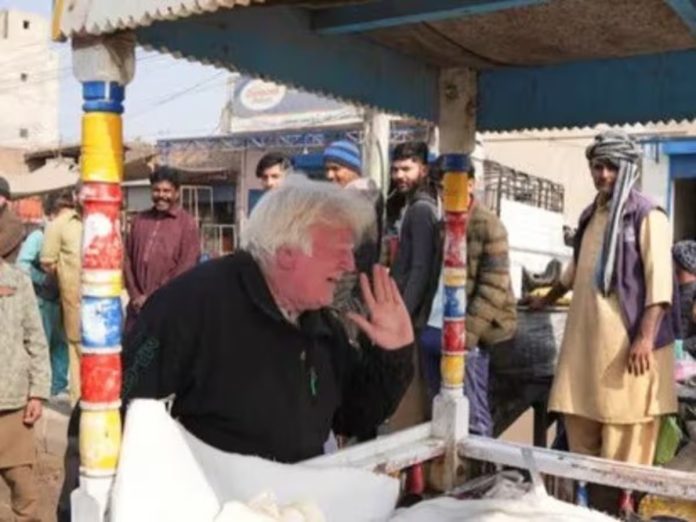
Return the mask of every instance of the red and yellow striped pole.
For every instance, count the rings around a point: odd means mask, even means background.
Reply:
[[[83,212],[81,332],[81,362],[80,487],[98,503],[101,514],[105,510],[109,489],[115,476],[120,448],[121,436],[120,400],[122,377],[121,372],[122,276],[123,247],[120,218],[122,199],[121,183],[123,179],[123,147],[121,114],[123,110],[124,87],[114,82],[95,81],[83,83],[84,113],[82,120],[81,193]]]

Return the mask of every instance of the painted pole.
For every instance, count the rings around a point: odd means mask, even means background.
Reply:
[[[83,230],[81,264],[81,415],[79,431],[80,449],[80,487],[71,494],[71,521],[76,522],[102,522],[106,517],[109,495],[117,469],[121,440],[120,402],[122,381],[121,350],[123,247],[120,218],[122,202],[123,160],[124,156],[122,118],[125,87],[133,78],[135,70],[135,35],[129,32],[120,32],[98,37],[74,37],[72,41],[73,74],[82,85],[83,99],[80,199],[82,203]]]
[[[469,419],[469,405],[463,391],[465,370],[466,332],[467,231],[469,202],[468,185],[469,156],[463,154],[446,154],[443,158],[444,177],[443,204],[445,223],[445,234],[443,258],[444,310],[441,362],[441,388],[433,403],[433,435],[446,440],[445,454],[442,462],[440,490],[449,490],[454,487],[457,477],[461,475],[457,444],[468,433]]]
[[[468,187],[468,157],[463,154],[448,154],[443,156],[444,178],[443,205],[445,224],[444,254],[443,259],[444,305],[444,317],[442,339],[441,371],[442,375],[441,393],[451,395],[462,396],[465,370],[466,311],[467,303],[466,290],[467,268],[467,233],[469,200]]]
[[[82,511],[74,520],[102,520],[108,503],[108,493],[116,473],[121,439],[121,418],[119,413],[122,380],[121,369],[121,326],[123,318],[121,306],[123,245],[121,233],[120,213],[122,204],[123,148],[121,115],[123,111],[124,87],[115,82],[89,81],[83,83],[83,100],[81,170],[81,188],[80,197],[83,204],[82,270],[81,277],[81,361],[80,488],[76,494],[91,497],[88,502],[77,502],[75,509]]]

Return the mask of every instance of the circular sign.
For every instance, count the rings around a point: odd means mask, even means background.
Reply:
[[[265,82],[261,80],[252,80],[243,87],[240,93],[239,98],[243,106],[252,111],[265,111],[277,106],[281,102],[285,95],[286,91],[286,87],[269,82]]]

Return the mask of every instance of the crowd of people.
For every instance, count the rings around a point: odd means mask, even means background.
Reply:
[[[281,153],[268,153],[259,162],[255,173],[266,191],[244,226],[240,248],[231,255],[201,263],[197,221],[179,205],[180,180],[174,170],[159,167],[150,177],[153,207],[136,215],[125,238],[124,278],[128,295],[123,340],[124,408],[131,399],[174,397],[172,413],[185,428],[202,441],[221,450],[294,463],[326,452],[350,439],[365,440],[375,436],[387,420],[391,431],[429,419],[432,397],[439,392],[444,288],[441,271],[444,243],[442,161],[431,156],[424,142],[398,144],[391,154],[391,191],[385,195],[363,171],[360,148],[350,141],[335,141],[324,150],[325,183],[293,173],[290,160]],[[527,303],[532,310],[543,310],[572,289],[573,295],[548,409],[561,414],[570,451],[640,464],[652,465],[662,418],[677,411],[674,377],[674,341],[696,355],[696,240],[673,243],[669,216],[636,188],[642,151],[630,137],[615,130],[599,134],[585,152],[597,195],[580,217],[571,263],[550,292]],[[59,520],[69,520],[69,493],[77,486],[78,464],[76,446],[79,412],[81,206],[78,186],[46,198],[46,225],[28,233],[9,208],[10,188],[0,177],[0,352],[7,363],[0,368],[0,473],[13,490],[13,508],[19,520],[33,520],[37,502],[32,428],[49,396],[67,392],[74,409],[70,425],[65,484],[59,508]],[[512,289],[507,231],[500,218],[475,196],[475,167],[468,161],[465,168],[471,196],[468,210],[466,312],[467,365],[494,374],[490,359],[515,349],[517,302]],[[471,421],[472,431],[491,436],[491,421]],[[397,235],[398,247],[385,264],[386,236]]]

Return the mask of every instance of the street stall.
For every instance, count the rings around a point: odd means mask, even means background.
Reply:
[[[602,484],[669,497],[696,500],[696,474],[631,465],[540,448],[528,448],[468,434],[468,404],[462,393],[466,346],[464,340],[466,261],[467,194],[462,154],[473,151],[476,130],[487,132],[690,119],[696,115],[696,5],[680,0],[371,0],[357,2],[273,0],[56,0],[54,14],[54,38],[72,40],[74,73],[83,86],[82,173],[86,229],[92,221],[111,224],[85,237],[82,279],[84,303],[113,300],[121,291],[121,238],[117,232],[123,169],[122,114],[127,85],[135,75],[134,50],[136,44],[387,112],[438,124],[440,152],[449,154],[445,184],[446,244],[451,255],[445,256],[444,273],[448,299],[443,341],[442,388],[433,405],[433,422],[315,459],[313,467],[349,466],[393,474],[412,467],[418,475],[421,463],[437,459],[441,489],[452,491],[469,458],[579,481]],[[117,470],[122,429],[118,410],[121,386],[120,337],[115,334],[106,344],[85,346],[82,362],[81,487],[73,494],[75,521],[103,521],[110,489]],[[113,324],[83,324],[84,333],[97,328],[113,332]],[[116,314],[89,315],[90,321],[119,321]]]

